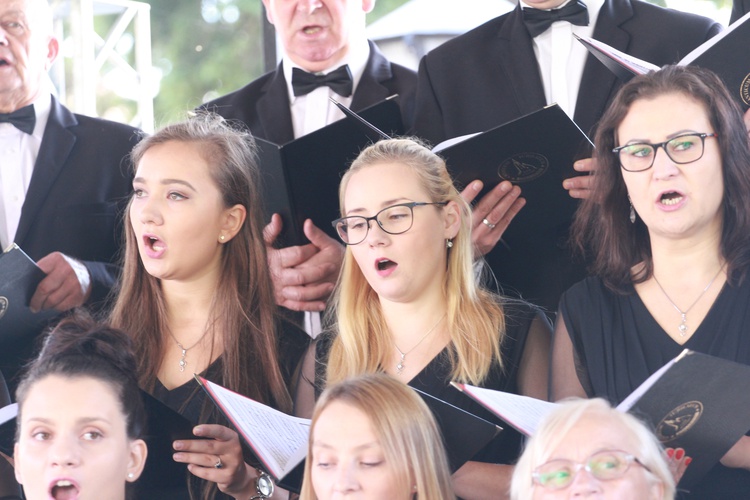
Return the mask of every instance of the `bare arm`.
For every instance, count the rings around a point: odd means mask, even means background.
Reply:
[[[452,480],[455,494],[464,500],[485,500],[508,499],[510,487],[514,466],[469,461],[453,474]]]
[[[552,347],[552,353],[549,401],[557,401],[571,397],[588,398],[586,392],[579,379],[578,372],[576,365],[575,350],[563,317],[563,313],[559,311],[556,318]]]

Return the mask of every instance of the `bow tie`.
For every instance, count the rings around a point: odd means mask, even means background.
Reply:
[[[292,73],[292,86],[294,95],[297,96],[305,95],[322,86],[327,86],[336,93],[344,97],[348,97],[352,95],[353,87],[353,80],[351,72],[348,65],[344,65],[324,75],[311,73],[305,71],[298,68],[293,68]]]
[[[18,129],[27,134],[32,135],[36,121],[36,117],[33,105],[28,105],[10,113],[0,113],[0,123],[9,123],[13,125]]]
[[[543,10],[532,8],[523,8],[523,20],[532,38],[537,36],[547,30],[553,22],[560,21],[566,21],[573,25],[586,26],[589,24],[589,15],[585,3],[580,0],[576,0],[561,8],[550,10]]]

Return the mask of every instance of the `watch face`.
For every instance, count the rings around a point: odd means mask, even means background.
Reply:
[[[264,496],[269,497],[273,494],[274,490],[274,485],[269,475],[265,474],[261,474],[257,480],[257,489],[260,494]]]

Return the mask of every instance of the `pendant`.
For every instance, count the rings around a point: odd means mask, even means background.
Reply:
[[[404,367],[403,361],[404,363],[405,355],[403,354],[401,354],[401,359],[397,365],[397,374],[401,374]]]
[[[178,345],[179,347],[182,351],[182,356],[179,362],[179,367],[180,372],[184,372],[185,368],[187,365],[186,356],[187,350],[183,348],[179,343]]]
[[[683,337],[687,334],[688,328],[686,324],[686,314],[682,314],[682,321],[678,328],[680,333],[680,336]]]

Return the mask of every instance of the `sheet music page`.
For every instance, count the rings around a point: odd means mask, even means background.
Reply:
[[[212,393],[217,401],[249,443],[269,468],[269,472],[277,478],[281,478],[293,468],[300,461],[291,462],[292,457],[302,457],[306,455],[307,445],[310,428],[310,420],[291,416],[245,397],[237,394],[221,386],[204,379],[205,383]]]
[[[525,435],[531,435],[535,432],[543,418],[557,407],[556,404],[525,396],[463,384],[463,391]]]

